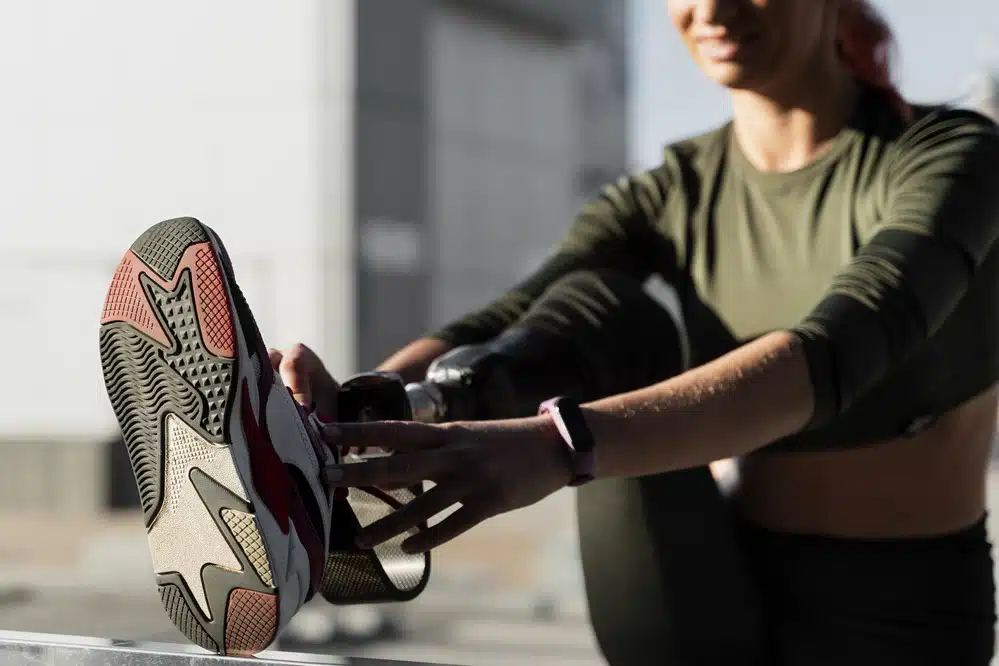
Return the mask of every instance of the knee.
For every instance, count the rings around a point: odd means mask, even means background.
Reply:
[[[645,281],[625,272],[611,269],[577,270],[564,276],[552,284],[534,306],[534,310],[559,309],[586,316],[587,320],[597,325],[606,325],[618,322],[632,326],[640,326],[647,329],[675,329],[675,321],[666,306],[646,292]]]
[[[550,333],[575,346],[587,366],[593,368],[599,377],[607,377],[610,382],[603,387],[611,393],[638,388],[676,375],[683,371],[685,364],[684,342],[681,329],[666,306],[645,291],[645,282],[621,271],[600,269],[571,272],[553,283],[516,326]]]
[[[642,297],[644,293],[642,281],[625,272],[612,269],[591,269],[571,272],[565,275],[553,283],[548,289],[545,296],[563,292],[574,291],[602,301],[612,302],[627,301]]]

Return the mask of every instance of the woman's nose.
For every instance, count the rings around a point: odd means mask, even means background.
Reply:
[[[710,24],[726,24],[734,20],[740,12],[740,6],[748,0],[690,0],[694,6],[694,16],[696,21],[700,23]]]

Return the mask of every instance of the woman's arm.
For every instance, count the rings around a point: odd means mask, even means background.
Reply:
[[[453,349],[453,345],[439,339],[431,337],[424,337],[416,340],[405,346],[387,359],[377,367],[377,371],[398,373],[405,383],[418,382],[423,380],[430,365],[435,359]]]
[[[484,343],[495,338],[523,317],[532,305],[555,283],[565,276],[578,271],[611,270],[633,276],[641,282],[655,271],[668,281],[675,277],[678,270],[674,248],[666,247],[665,236],[656,227],[672,184],[671,167],[665,165],[630,176],[608,185],[582,208],[562,240],[543,264],[526,278],[488,305],[457,320],[428,336],[446,343],[453,347]]]
[[[625,178],[607,187],[580,211],[559,247],[535,272],[485,307],[460,318],[441,329],[411,343],[383,362],[377,370],[398,373],[408,382],[422,380],[430,364],[438,357],[456,347],[483,343],[493,339],[519,320],[542,294],[559,279],[575,271],[611,268],[643,279],[656,270],[669,276],[676,267],[656,255],[657,244],[653,225],[664,205],[668,186],[666,166]]]
[[[955,111],[915,128],[899,141],[898,154],[887,168],[885,214],[873,237],[835,277],[825,297],[797,328],[763,337],[689,373],[645,389],[595,402],[584,408],[598,444],[598,473],[603,476],[631,476],[705,464],[721,458],[745,454],[806,428],[820,427],[838,416],[935,333],[958,304],[999,234],[999,133],[993,123]]]
[[[999,134],[994,126],[956,115],[915,126],[886,180],[886,204],[881,229],[835,279],[827,295],[799,327],[766,335],[712,362],[655,386],[583,405],[584,415],[595,438],[598,477],[644,475],[707,464],[718,459],[748,453],[809,426],[817,427],[836,416],[934,334],[960,300],[999,233]],[[488,517],[535,503],[566,485],[571,476],[563,441],[549,415],[529,418],[433,426],[390,422],[330,427],[324,435],[337,447],[388,444],[398,455],[327,469],[327,482],[348,486],[399,486],[432,479],[436,486],[395,513],[365,528],[358,540],[371,546],[409,530],[457,503],[461,508],[402,544],[408,552],[422,552],[456,537]]]
[[[765,336],[711,362],[664,382],[639,390],[589,403],[582,408],[597,443],[597,477],[626,477],[704,465],[714,461],[745,454],[802,429],[813,413],[813,390],[802,346],[794,334],[780,332]]]

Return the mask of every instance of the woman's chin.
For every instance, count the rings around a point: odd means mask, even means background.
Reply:
[[[702,71],[715,83],[727,89],[734,91],[747,91],[758,90],[765,84],[766,78],[760,76],[752,70],[744,66],[732,63],[718,64],[713,64],[702,67]]]

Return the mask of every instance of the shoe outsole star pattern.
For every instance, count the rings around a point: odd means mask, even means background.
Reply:
[[[116,270],[105,303],[100,330],[100,351],[107,392],[124,437],[137,484],[157,583],[165,611],[184,635],[205,649],[221,654],[250,655],[268,647],[298,608],[319,589],[327,552],[331,496],[319,481],[319,472],[332,454],[322,445],[270,366],[256,324],[237,287],[230,261],[216,233],[193,218],[180,218],[156,224],[136,240]]]

